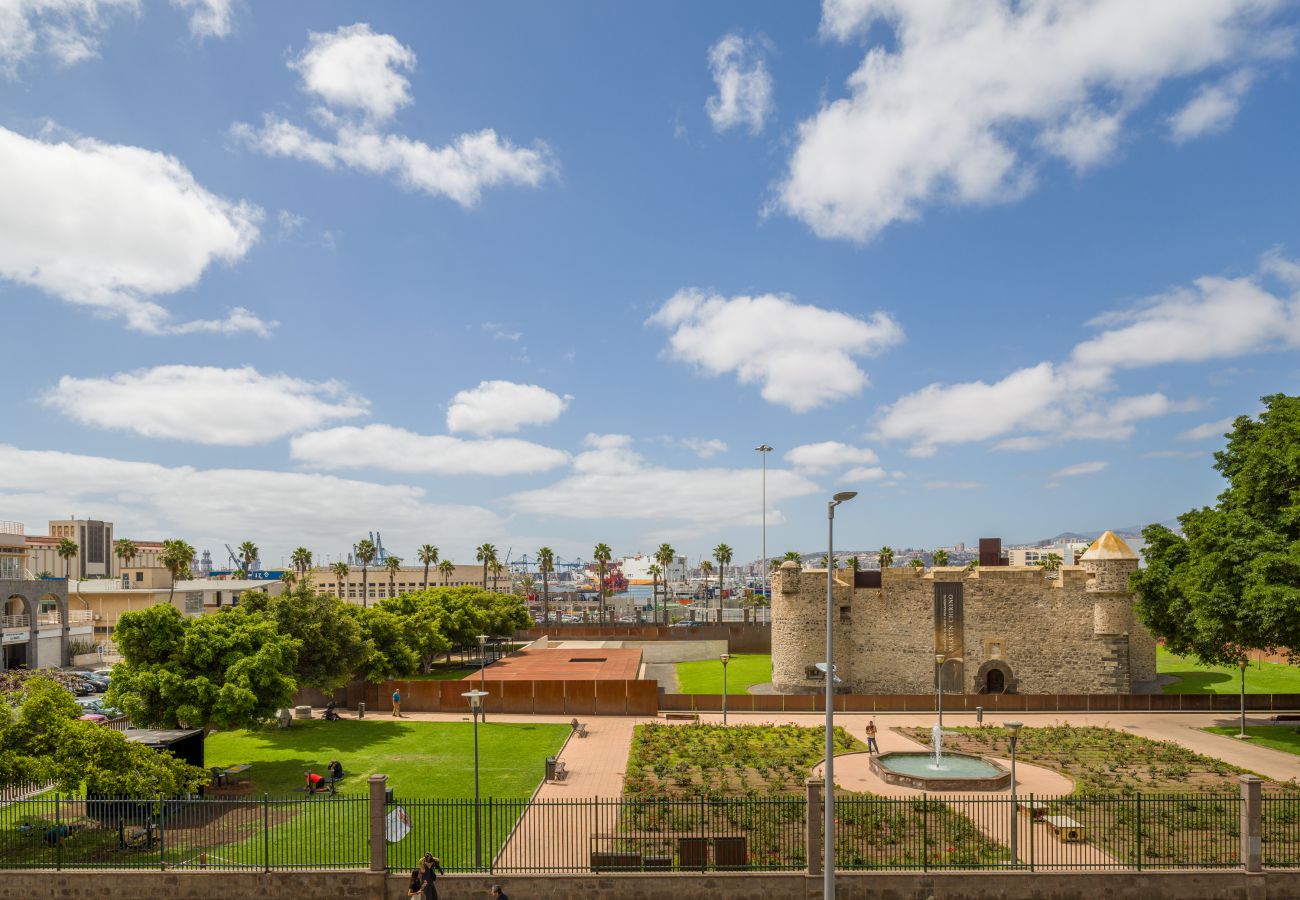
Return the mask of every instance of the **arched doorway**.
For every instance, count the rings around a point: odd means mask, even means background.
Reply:
[[[5,599],[3,618],[0,622],[3,626],[3,669],[31,666],[34,662],[31,652],[32,609],[34,605],[31,599],[22,595],[14,594]]]
[[[1001,693],[1005,692],[1005,677],[1003,673],[1000,669],[993,669],[987,674],[985,687],[987,693]]]
[[[1017,682],[1010,667],[1003,660],[990,660],[981,665],[976,675],[974,687],[976,693],[987,694],[1016,693]]]

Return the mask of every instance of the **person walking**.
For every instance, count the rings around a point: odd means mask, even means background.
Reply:
[[[423,888],[422,900],[437,900],[436,879],[438,874],[445,874],[439,860],[427,851],[422,858],[420,864]]]
[[[406,893],[407,897],[421,897],[423,893],[424,880],[422,871],[419,867],[412,870]]]
[[[877,727],[874,722],[874,719],[871,719],[865,729],[865,733],[867,742],[868,753],[879,753],[876,735],[877,735]]]
[[[493,884],[490,889],[490,896],[499,900],[509,900],[508,896],[499,884]]]
[[[392,715],[395,717],[402,717],[401,709],[400,711],[401,698],[400,690],[395,688],[392,695]]]

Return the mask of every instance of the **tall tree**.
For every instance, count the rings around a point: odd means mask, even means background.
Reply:
[[[312,568],[313,561],[311,551],[305,547],[301,546],[293,551],[290,557],[291,562],[300,579],[305,581]]]
[[[608,564],[612,558],[612,549],[603,542],[596,545],[593,551],[593,557],[597,562],[597,566],[600,606],[600,620],[602,624],[606,621],[606,576]]]
[[[274,621],[279,632],[300,641],[294,675],[300,685],[306,685],[328,693],[344,685],[355,675],[363,670],[372,648],[366,641],[359,624],[359,610],[353,605],[328,593],[318,592],[306,585],[291,595],[271,596],[259,591],[249,592],[239,608],[251,613],[262,613]]]
[[[787,551],[783,556],[781,561],[792,561],[798,563],[802,563],[802,557],[800,553],[792,550],[793,551]]]
[[[476,560],[482,564],[482,589],[487,591],[487,583],[488,569],[491,562],[497,558],[497,550],[493,544],[485,543],[476,548]]]
[[[350,568],[346,562],[338,561],[332,565],[333,572],[338,581],[337,596],[339,600],[347,600],[347,580],[350,573]]]
[[[858,556],[856,554],[848,558],[848,562],[850,570],[855,574],[860,571],[861,564]]]
[[[362,538],[355,547],[354,555],[356,560],[361,563],[362,579],[362,592],[363,608],[368,607],[368,569],[370,564],[374,562],[378,555],[378,549],[373,541],[368,538]]]
[[[163,543],[163,548],[159,560],[168,571],[171,577],[171,584],[169,590],[169,605],[173,600],[176,581],[181,579],[183,575],[189,571],[195,558],[195,549],[182,539],[165,539]]]
[[[429,569],[431,565],[437,565],[439,561],[439,548],[427,543],[420,547],[417,553],[417,557],[424,567],[423,582],[423,588],[427,590],[428,586]]]
[[[914,558],[910,561],[910,565],[914,568],[919,569],[924,569],[925,565],[922,559],[918,558]]]
[[[723,606],[725,567],[730,564],[733,558],[734,550],[725,543],[721,543],[713,549],[713,556],[718,565],[719,586],[718,591],[718,607],[720,611]]]
[[[662,573],[662,569],[656,562],[648,567],[648,571],[652,576],[652,596],[653,620],[656,624],[659,622],[658,603],[659,579]]]
[[[543,608],[544,612],[543,623],[548,623],[550,618],[549,589],[549,575],[554,572],[555,554],[552,548],[545,546],[537,551],[539,573],[542,577],[543,589]]]
[[[1042,568],[1045,572],[1052,573],[1059,571],[1063,561],[1061,556],[1054,552],[1049,552],[1046,557],[1040,559],[1037,563],[1038,567]]]
[[[56,546],[56,554],[64,561],[65,569],[65,580],[70,581],[71,567],[72,560],[78,555],[78,546],[75,541],[65,537],[60,539]]]
[[[239,545],[238,551],[244,563],[243,568],[246,578],[253,570],[253,564],[260,556],[260,551],[256,544],[250,540],[246,540]]]
[[[879,552],[879,567],[882,569],[890,568],[893,564],[895,553],[892,547],[886,545],[881,548]]]
[[[933,551],[932,556],[934,566],[939,567],[947,566],[949,557],[947,551],[943,549],[937,549]]]
[[[500,561],[494,558],[489,564],[489,568],[492,576],[492,588],[493,592],[498,592],[498,580],[504,571],[505,567]]]
[[[389,597],[396,596],[395,577],[400,572],[402,560],[398,557],[390,555],[385,558],[384,564],[389,576]]]
[[[669,543],[661,543],[656,552],[654,558],[663,570],[664,585],[663,624],[667,624],[668,612],[669,589],[671,577],[672,567],[676,554],[675,550]]]
[[[131,563],[138,554],[138,547],[135,541],[127,538],[119,538],[114,541],[114,554],[119,560],[119,570],[122,568],[129,568]]]
[[[444,577],[444,586],[449,585],[450,576],[455,572],[455,564],[449,559],[443,559],[438,564],[438,568]]]
[[[1144,624],[1175,653],[1193,656],[1205,663],[1243,665],[1252,650],[1300,649],[1300,397],[1279,394],[1263,397],[1264,410],[1257,419],[1244,415],[1235,419],[1224,449],[1215,453],[1214,467],[1229,482],[1215,506],[1191,510],[1179,517],[1183,536],[1157,524],[1144,528],[1146,566],[1131,577],[1131,585],[1138,595],[1137,610]]]

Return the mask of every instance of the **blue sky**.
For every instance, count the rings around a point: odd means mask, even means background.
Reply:
[[[539,4],[274,3],[227,0],[34,0],[0,15],[0,297],[6,325],[6,418],[0,441],[0,519],[101,516],[143,540],[182,535],[201,549],[254,538],[269,563],[302,542],[326,558],[375,528],[399,556],[428,540],[462,562],[477,544],[587,556],[597,540],[627,554],[668,541],[693,557],[726,540],[743,560],[759,555],[758,443],[768,442],[768,553],[821,545],[826,497],[846,487],[862,494],[839,514],[840,546],[939,546],[995,534],[1011,541],[1167,519],[1213,499],[1221,484],[1210,466],[1227,418],[1256,410],[1261,394],[1296,391],[1300,340],[1299,107],[1295,3],[900,3],[866,0],[791,3]]]

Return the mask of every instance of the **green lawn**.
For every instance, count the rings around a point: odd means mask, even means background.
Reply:
[[[771,654],[733,654],[727,668],[727,694],[746,694],[752,685],[771,681]],[[679,686],[678,691],[684,694],[723,694],[723,675],[721,662],[717,660],[705,660],[677,663],[676,669]]]
[[[1251,743],[1294,754],[1300,755],[1300,733],[1295,726],[1287,725],[1275,726],[1247,726],[1246,731],[1251,739]],[[1233,736],[1239,733],[1239,727],[1216,727],[1202,729],[1212,733]]]
[[[1234,667],[1206,666],[1189,657],[1181,657],[1158,646],[1157,651],[1157,669],[1159,674],[1177,676],[1180,681],[1161,687],[1165,694],[1235,694],[1240,692],[1240,669]],[[1252,661],[1246,672],[1246,691],[1252,694],[1283,693],[1300,693],[1300,667],[1268,662],[1259,663]]]
[[[477,667],[466,667],[454,666],[452,667],[434,667],[429,673],[421,673],[409,676],[402,680],[421,681],[441,681],[460,680],[471,674],[479,672]]]

